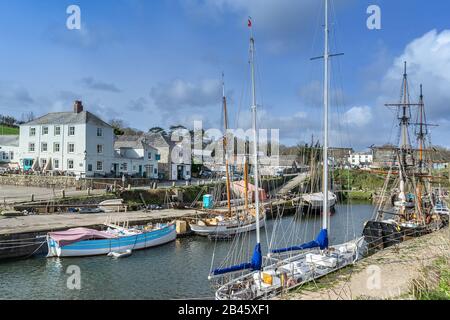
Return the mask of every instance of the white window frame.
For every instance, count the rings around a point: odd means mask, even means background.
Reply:
[[[41,145],[41,152],[48,152],[48,143],[46,142],[42,142]],[[45,145],[45,149],[44,151],[44,147]]]
[[[55,153],[59,153],[61,149],[61,146],[59,142],[55,142],[53,145],[53,152]]]
[[[54,169],[59,169],[59,159],[54,159],[53,162]]]
[[[56,136],[60,136],[61,134],[61,127],[59,126],[55,126],[54,129],[54,135]]]
[[[97,130],[97,137],[103,137],[103,128],[98,127]]]
[[[29,143],[28,148],[28,152],[33,153],[34,153],[36,149],[35,148],[35,143]]]
[[[68,159],[67,162],[67,169],[70,170],[74,170],[74,160],[72,159]]]
[[[99,172],[103,171],[103,165],[104,167],[103,161],[97,161],[96,164],[96,171]],[[99,169],[99,168],[99,163],[101,167],[101,169]]]
[[[29,136],[33,136],[32,137],[36,136],[36,129],[35,127],[31,127],[29,132]]]
[[[75,143],[73,143],[69,142],[68,145],[68,149],[67,147],[68,153],[74,154],[72,153],[75,153]],[[71,149],[70,146],[73,146],[73,151],[69,150]]]
[[[75,126],[69,126],[68,135],[69,136],[75,136]]]
[[[97,154],[103,154],[104,150],[104,146],[102,144],[98,144],[97,147]],[[101,150],[99,152],[99,146]]]

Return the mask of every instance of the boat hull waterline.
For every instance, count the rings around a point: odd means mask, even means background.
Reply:
[[[256,230],[256,221],[243,225],[235,224],[229,225],[225,224],[214,226],[201,226],[197,224],[190,224],[190,228],[196,235],[203,236],[211,236],[218,235],[222,236],[227,235],[235,235],[241,233],[248,232]],[[260,218],[260,228],[263,228],[265,225],[265,218]]]

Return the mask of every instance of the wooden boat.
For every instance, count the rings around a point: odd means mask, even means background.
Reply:
[[[141,230],[132,228],[125,228],[114,225],[108,225],[108,230],[104,231],[100,231],[84,228],[78,228],[65,231],[48,233],[47,237],[48,251],[48,257],[77,257],[101,255],[106,255],[112,252],[125,252],[128,250],[136,250],[149,248],[165,244],[176,239],[176,227],[174,223],[168,224],[159,224],[154,227]]]

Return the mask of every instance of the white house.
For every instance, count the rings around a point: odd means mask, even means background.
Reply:
[[[364,152],[360,153],[352,153],[350,154],[348,159],[348,163],[353,167],[367,168],[373,164],[373,154],[369,152]]]
[[[132,176],[151,177],[155,175],[154,169],[157,165],[154,159],[148,159],[149,155],[153,156],[155,149],[136,144],[131,145],[124,143],[115,145],[116,139],[113,128],[107,123],[88,111],[83,110],[82,101],[76,101],[72,112],[63,112],[51,113],[20,126],[19,150],[20,158],[20,166],[24,171],[32,170],[38,172],[67,174],[82,177],[111,176],[119,177],[124,174]],[[137,149],[132,148],[137,145]]]
[[[138,136],[118,136],[114,146],[116,153],[115,161],[113,164],[114,171],[120,175],[124,174],[132,176],[139,176],[147,178],[158,179],[158,159],[159,157],[157,149],[149,145],[146,141],[144,137]]]
[[[48,172],[48,171],[65,172],[78,176],[84,176],[91,177],[97,175],[105,175],[110,173],[115,154],[114,149],[114,134],[111,126],[90,112],[84,111],[81,101],[76,101],[72,112],[64,112],[50,113],[20,126],[20,167],[26,171],[30,170]]]
[[[19,136],[17,135],[3,135],[5,136],[0,136],[0,163],[6,163],[10,165],[17,164],[18,164],[19,158]]]

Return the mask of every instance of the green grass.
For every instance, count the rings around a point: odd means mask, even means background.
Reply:
[[[3,125],[0,125],[0,135],[19,135],[19,128],[17,127],[11,127]]]
[[[421,300],[450,300],[450,266],[449,261],[447,257],[442,257],[436,260],[435,260],[432,266],[423,270],[423,275],[422,279],[415,281],[413,285],[413,295],[416,299]]]

